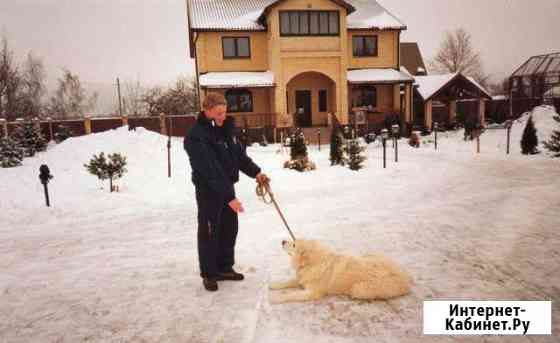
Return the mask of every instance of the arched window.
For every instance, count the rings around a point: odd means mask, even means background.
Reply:
[[[232,89],[225,92],[225,96],[228,104],[228,107],[227,111],[230,113],[247,112],[253,112],[253,101],[251,92],[246,89]]]

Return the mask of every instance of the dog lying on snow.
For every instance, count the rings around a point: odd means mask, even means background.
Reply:
[[[410,291],[410,277],[394,263],[381,255],[368,255],[360,257],[346,256],[337,254],[323,246],[319,242],[310,240],[298,240],[294,242],[282,241],[282,247],[291,257],[291,264],[296,272],[296,278],[286,282],[270,284],[270,289],[275,290],[294,288],[299,290],[283,294],[277,294],[271,297],[270,302],[275,303],[296,302],[316,300],[329,295],[346,295],[356,299],[366,300],[387,299],[404,295]]]

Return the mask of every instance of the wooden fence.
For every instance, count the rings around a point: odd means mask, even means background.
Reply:
[[[78,119],[56,120],[48,118],[46,119],[35,119],[32,121],[38,124],[45,139],[53,140],[56,133],[60,131],[62,126],[68,128],[74,137],[107,131],[128,125],[130,131],[140,127],[165,135],[171,134],[173,136],[181,137],[185,135],[188,129],[195,123],[196,119],[195,115],[184,115],[170,116],[160,115],[162,116],[138,117],[87,117]],[[0,119],[0,137],[11,135],[16,128],[24,122],[23,120],[8,122],[4,119]]]
[[[175,115],[171,116],[163,115],[158,116],[130,117],[126,116],[120,117],[88,117],[77,119],[57,120],[59,119],[35,119],[34,122],[40,126],[43,136],[50,141],[53,140],[56,133],[60,131],[61,125],[71,130],[72,136],[80,136],[107,131],[128,125],[129,130],[134,130],[139,127],[165,135],[170,135],[176,137],[184,137],[189,129],[193,126],[196,120],[196,115],[190,114],[188,115]],[[253,141],[261,141],[264,134],[268,142],[273,142],[276,138],[276,114],[271,113],[248,114],[233,115],[238,131],[245,128]],[[4,119],[0,119],[0,137],[11,135],[18,125],[22,124],[23,120],[8,122]]]

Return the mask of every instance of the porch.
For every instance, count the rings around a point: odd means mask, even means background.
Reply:
[[[348,71],[348,104],[351,124],[366,132],[377,131],[395,124],[400,125],[402,134],[406,135],[411,127],[412,107],[412,86],[414,79],[404,68],[400,70],[390,69],[365,69]]]

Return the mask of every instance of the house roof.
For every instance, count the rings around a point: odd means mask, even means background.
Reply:
[[[404,42],[400,44],[400,62],[401,66],[403,66],[414,75],[426,75],[426,66],[423,59],[421,52],[417,43],[415,42]]]
[[[443,89],[453,81],[459,78],[466,80],[474,87],[481,91],[486,97],[491,98],[491,96],[489,92],[475,81],[472,77],[466,77],[460,73],[452,73],[448,74],[438,75],[418,76],[415,76],[415,80],[416,88],[421,97],[426,101],[430,100],[435,96]]]
[[[348,71],[347,76],[348,83],[355,84],[380,83],[385,83],[414,82],[414,78],[410,75],[406,69],[401,69],[400,71],[393,69],[359,69]]]
[[[211,72],[201,75],[199,79],[200,86],[204,88],[230,88],[253,87],[274,87],[274,74],[269,71],[264,72]]]
[[[534,56],[530,58],[512,74],[512,77],[527,76],[531,76],[537,74],[560,73],[560,52],[556,52],[558,53],[553,53],[544,55]]]
[[[266,11],[280,0],[186,0],[190,28],[195,31],[215,31],[226,30],[231,31],[235,30],[240,31],[265,31],[266,27],[258,20]],[[349,29],[406,29],[405,25],[396,17],[380,5],[374,0],[331,0],[348,9],[347,25]]]

